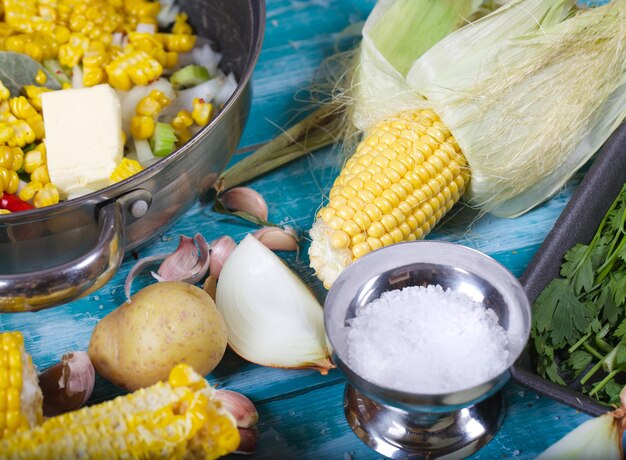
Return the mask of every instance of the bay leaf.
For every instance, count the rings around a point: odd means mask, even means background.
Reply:
[[[44,86],[54,90],[61,89],[61,86],[55,77],[41,65],[36,61],[25,54],[13,52],[0,52],[0,79],[13,97],[20,96],[23,85],[28,85],[37,84],[35,78],[40,69],[47,75],[47,80]]]

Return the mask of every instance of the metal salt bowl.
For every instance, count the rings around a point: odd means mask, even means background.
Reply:
[[[353,431],[367,444],[381,454],[394,459],[462,458],[475,452],[488,442],[498,430],[504,417],[503,397],[500,390],[510,377],[509,369],[523,350],[530,333],[530,306],[524,290],[516,279],[507,269],[491,258],[475,250],[453,243],[429,241],[417,241],[393,245],[373,252],[357,260],[340,275],[328,293],[324,308],[324,319],[328,339],[334,350],[333,359],[347,380],[344,402],[345,415]],[[465,294],[496,313],[499,323],[507,333],[509,344],[508,366],[502,373],[485,382],[463,390],[449,393],[419,394],[387,388],[368,381],[351,369],[346,361],[348,321],[355,316],[356,309],[378,298],[384,292],[405,287],[439,285]]]

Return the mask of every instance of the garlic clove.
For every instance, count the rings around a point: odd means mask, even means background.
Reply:
[[[237,423],[237,427],[242,428],[249,428],[255,425],[258,421],[258,413],[252,401],[242,394],[234,391],[219,389],[215,391],[215,398],[221,402],[223,407],[234,416]]]
[[[296,251],[299,249],[297,236],[294,230],[290,227],[281,228],[277,227],[264,227],[254,232],[253,235],[256,238],[267,247],[272,250],[289,251]]]
[[[203,284],[203,290],[209,294],[215,302],[217,285],[217,280],[213,275],[209,275]]]
[[[82,351],[65,354],[62,358],[61,362],[43,371],[39,376],[39,383],[44,397],[43,404],[43,411],[45,416],[53,416],[77,409],[83,406],[91,396],[95,383],[95,370],[87,353]]]
[[[201,234],[198,233],[192,238],[180,235],[179,247],[163,261],[156,275],[152,275],[159,281],[183,281],[193,284],[199,281],[206,273],[209,267],[210,262],[209,251],[209,246]],[[198,249],[200,253],[198,256]]]
[[[233,211],[239,211],[244,212],[263,220],[267,222],[268,214],[268,207],[263,197],[256,191],[248,187],[236,187],[227,191],[220,196],[220,200],[226,209]]]
[[[321,305],[305,283],[274,253],[249,233],[232,253],[224,265],[217,288],[216,304],[224,319],[228,333],[228,342],[232,349],[246,360],[265,366],[296,369],[313,368],[325,374],[334,366],[330,360],[330,350],[327,344],[323,320],[323,311]]]
[[[209,273],[217,280],[218,278],[224,263],[228,257],[236,247],[237,245],[233,239],[229,236],[223,236],[211,243]]]
[[[237,449],[234,453],[242,455],[253,455],[256,451],[256,446],[259,434],[258,429],[255,427],[251,428],[240,428],[238,429],[240,437],[240,443]]]

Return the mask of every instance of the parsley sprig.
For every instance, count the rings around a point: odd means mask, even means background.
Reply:
[[[533,324],[531,334],[537,354],[537,369],[540,375],[556,383],[573,387],[605,403],[619,403],[619,393],[626,380],[626,183],[601,222],[591,242],[587,245],[577,244],[565,254],[559,277],[551,281],[538,297],[533,306]]]

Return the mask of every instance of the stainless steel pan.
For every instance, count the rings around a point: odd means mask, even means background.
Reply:
[[[110,280],[122,261],[125,251],[144,243],[164,230],[189,209],[198,197],[208,191],[229,160],[239,141],[251,104],[250,78],[261,48],[265,23],[265,0],[180,0],[181,4],[197,34],[213,40],[224,54],[222,65],[225,71],[234,71],[239,81],[238,88],[217,117],[177,151],[129,179],[91,194],[50,207],[0,216],[0,312],[37,310],[69,302],[96,290]]]

